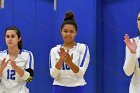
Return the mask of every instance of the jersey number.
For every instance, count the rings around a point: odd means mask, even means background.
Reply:
[[[139,66],[140,69],[140,58],[138,58]]]
[[[17,71],[8,69],[7,72],[7,79],[15,80],[15,76],[16,72]]]
[[[70,70],[70,67],[64,63],[63,62],[62,69],[63,70]]]

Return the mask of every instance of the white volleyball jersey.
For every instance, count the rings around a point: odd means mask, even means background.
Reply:
[[[90,58],[89,50],[87,45],[79,43],[77,43],[76,46],[75,46],[69,50],[69,54],[72,55],[73,53],[73,57],[72,62],[79,67],[79,72],[77,73],[75,73],[64,63],[61,69],[62,70],[58,70],[55,66],[57,63],[60,57],[59,56],[58,52],[60,52],[60,48],[64,46],[60,45],[58,45],[55,47],[51,49],[50,54],[50,73],[51,75],[54,79],[53,85],[57,85],[69,87],[82,86],[86,84],[84,77],[84,75],[88,66]]]
[[[9,62],[4,70],[2,75],[1,80],[2,87],[4,91],[3,93],[29,93],[29,91],[27,87],[26,86],[26,81],[24,81],[12,67],[11,68],[10,62]],[[17,58],[13,61],[15,61],[17,66],[18,66],[24,70],[30,68],[33,70],[34,68],[34,59],[32,53],[30,51],[24,50],[22,49],[20,53],[19,53]],[[5,51],[1,51],[0,54],[0,64],[1,62],[5,57],[7,61],[9,58],[8,50],[3,50]]]
[[[135,40],[137,47],[136,54],[132,54],[128,48],[127,46],[126,49],[126,57],[123,69],[124,69],[125,74],[128,76],[133,75],[131,81],[129,88],[129,93],[140,93],[140,37],[139,36],[133,39]]]

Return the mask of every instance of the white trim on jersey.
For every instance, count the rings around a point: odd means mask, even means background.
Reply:
[[[59,52],[61,47],[62,47],[61,45],[57,45],[57,46],[51,49],[50,54],[49,62],[50,72],[51,75],[54,79],[54,81],[53,85],[57,85],[64,86],[72,87],[85,85],[86,83],[84,79],[84,75],[88,66],[90,58],[89,50],[87,45],[79,43],[77,43],[73,48],[69,50],[69,54],[72,55],[73,53],[73,57],[72,62],[79,67],[79,72],[77,73],[75,73],[65,64],[64,63],[61,70],[58,70],[55,66],[59,59],[60,58],[58,52]]]

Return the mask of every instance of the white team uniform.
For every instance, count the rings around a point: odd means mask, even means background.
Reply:
[[[3,90],[1,82],[1,77],[0,79],[0,93],[3,93]]]
[[[139,37],[135,37],[134,39],[136,42],[137,47],[136,54],[132,54],[128,48],[127,46],[126,49],[126,56],[125,63],[123,68],[126,75],[129,76],[133,74],[129,88],[129,93],[140,93],[140,63],[139,65],[140,59],[139,60],[140,56],[140,37],[138,36]]]
[[[22,79],[24,78],[22,77],[20,77],[16,71],[11,67],[10,62],[9,62],[3,72],[1,79],[1,83],[3,91],[3,92],[0,93],[29,93],[29,91],[27,87],[26,86],[26,81]],[[22,49],[20,53],[19,55],[18,53],[18,57],[14,60],[16,63],[16,65],[25,70],[26,69],[31,68],[33,71],[34,67],[34,59],[32,53],[30,51],[24,50]],[[6,58],[7,61],[9,58],[8,50],[3,50],[5,51],[1,51],[0,54],[0,64],[4,57],[5,58]],[[30,73],[26,71],[24,71],[27,73]]]
[[[58,45],[55,47],[51,49],[50,54],[50,73],[51,75],[54,79],[53,85],[56,85],[69,87],[82,86],[86,84],[85,80],[84,79],[84,75],[88,66],[90,58],[89,50],[87,45],[79,43],[77,43],[73,48],[69,50],[69,54],[72,55],[73,53],[73,57],[72,62],[79,67],[79,72],[77,73],[75,73],[65,64],[64,63],[61,70],[58,70],[55,66],[59,59],[60,58],[58,52],[60,52],[60,48],[64,46],[60,45]]]

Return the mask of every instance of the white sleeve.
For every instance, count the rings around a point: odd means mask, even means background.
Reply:
[[[28,53],[27,51],[28,55],[25,71],[24,69],[24,74],[21,78],[26,81],[28,81],[26,82],[32,81],[33,77],[32,74],[33,76],[33,72],[32,72],[28,72],[27,69],[31,69],[33,71],[34,69],[34,58],[32,52],[29,51]]]
[[[21,77],[23,80],[27,80],[30,76],[30,73],[26,71],[24,71],[24,75]]]
[[[53,49],[55,48],[51,49],[49,58],[49,62],[50,72],[50,76],[51,74],[52,78],[55,78],[59,75],[60,71],[61,70],[58,70],[55,66],[57,62],[56,57],[56,56],[53,50],[55,50]]]
[[[125,62],[123,68],[124,71],[127,76],[129,76],[133,74],[134,72],[137,60],[136,55],[138,51],[139,50],[136,50],[136,54],[131,53],[127,46],[126,47],[126,53],[125,57],[126,55]]]
[[[84,45],[86,46],[82,48],[84,49],[79,49],[81,50],[80,57],[79,71],[79,72],[75,74],[79,77],[83,77],[87,69],[90,59],[90,55],[89,51],[88,46]]]
[[[32,52],[29,51],[29,55],[27,60],[26,69],[31,68],[33,71],[34,69],[34,58]]]

